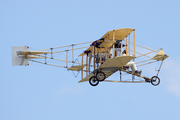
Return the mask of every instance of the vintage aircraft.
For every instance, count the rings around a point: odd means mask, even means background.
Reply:
[[[158,77],[163,61],[169,56],[164,53],[163,49],[159,49],[155,50],[145,47],[136,43],[135,35],[135,29],[131,28],[124,28],[120,29],[117,29],[109,31],[103,36],[99,40],[93,41],[63,46],[40,50],[34,51],[29,51],[29,46],[12,46],[12,65],[25,65],[25,66],[29,65],[29,61],[35,62],[48,65],[65,68],[70,71],[76,71],[81,72],[81,79],[79,83],[87,81],[93,86],[97,86],[101,81],[108,82],[114,82],[137,83],[150,83],[156,87],[160,82],[160,78]],[[129,65],[130,61],[135,61],[131,62],[134,67],[139,66],[143,66],[152,63],[160,61],[161,63],[156,76],[150,77],[152,78],[146,77],[141,75],[141,71],[138,71]],[[74,60],[74,51],[77,50],[85,48],[88,48],[77,57],[82,57],[81,62],[78,62],[78,59]],[[120,72],[120,80],[106,80],[109,76],[118,71]],[[66,66],[61,66],[50,63],[50,61],[47,62],[47,60],[59,61],[66,62]],[[122,72],[132,75],[132,80],[122,80]],[[65,53],[66,60],[54,57],[56,53]],[[85,45],[83,44],[90,44],[90,46],[81,47],[75,48],[75,46]],[[70,49],[62,50],[57,50],[65,47],[71,47]],[[69,56],[68,52],[72,54],[72,60],[68,60]],[[136,52],[136,48],[139,47],[140,52]],[[135,77],[142,78],[141,80],[136,80]],[[84,71],[86,73],[86,77],[83,78]],[[86,58],[85,63],[83,60],[85,55]],[[36,60],[37,59],[44,59],[44,61]],[[151,57],[150,55],[154,53],[157,53]],[[131,37],[132,32],[134,35]],[[61,55],[58,57],[62,57],[62,54]]]

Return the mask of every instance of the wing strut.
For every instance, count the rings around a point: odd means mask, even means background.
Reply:
[[[115,50],[115,45],[113,44],[113,59],[115,56],[115,51],[114,48]],[[115,41],[115,30],[113,30],[113,43]]]
[[[134,30],[134,56],[136,56],[136,46],[135,33],[135,28]],[[135,59],[134,58],[134,60],[135,60]]]
[[[129,35],[129,57],[130,55],[130,33]]]
[[[83,79],[83,67],[81,70],[81,79]],[[83,55],[82,57],[82,67],[83,65]]]
[[[120,81],[122,81],[122,73],[120,68]]]
[[[157,73],[157,77],[158,76],[161,68],[164,60],[163,59],[160,65],[159,69]]]

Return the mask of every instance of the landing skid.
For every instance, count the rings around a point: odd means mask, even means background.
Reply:
[[[138,74],[136,73],[132,73],[131,71],[127,71],[127,70],[121,68],[120,71],[120,81],[118,82],[131,83],[150,83],[155,86],[159,85],[160,81],[160,78],[158,76],[154,76],[151,78],[146,77]],[[121,81],[121,71],[123,71],[127,73],[132,74],[132,81]],[[146,81],[134,81],[135,77],[136,76],[144,79]]]
[[[117,82],[122,83],[149,83],[145,81],[120,81],[108,80],[104,80],[104,82],[115,82],[119,83]]]

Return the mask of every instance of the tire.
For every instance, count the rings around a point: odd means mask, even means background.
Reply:
[[[97,73],[96,76],[97,80],[102,81],[104,81],[106,77],[104,73],[105,72],[101,72],[101,71]]]
[[[96,86],[100,83],[99,82],[96,78],[96,76],[92,76],[89,80],[90,85],[95,86]]]
[[[151,84],[155,86],[159,85],[160,81],[160,78],[156,76],[153,76],[151,79]]]

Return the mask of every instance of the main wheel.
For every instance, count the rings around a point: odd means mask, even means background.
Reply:
[[[96,86],[100,83],[99,82],[96,78],[96,76],[92,76],[89,80],[90,85],[95,86]]]
[[[102,81],[106,80],[105,79],[105,75],[103,71],[102,73],[101,71],[97,73],[96,76],[97,80]]]
[[[151,79],[151,84],[155,86],[159,85],[160,81],[160,78],[156,76],[153,76]]]

